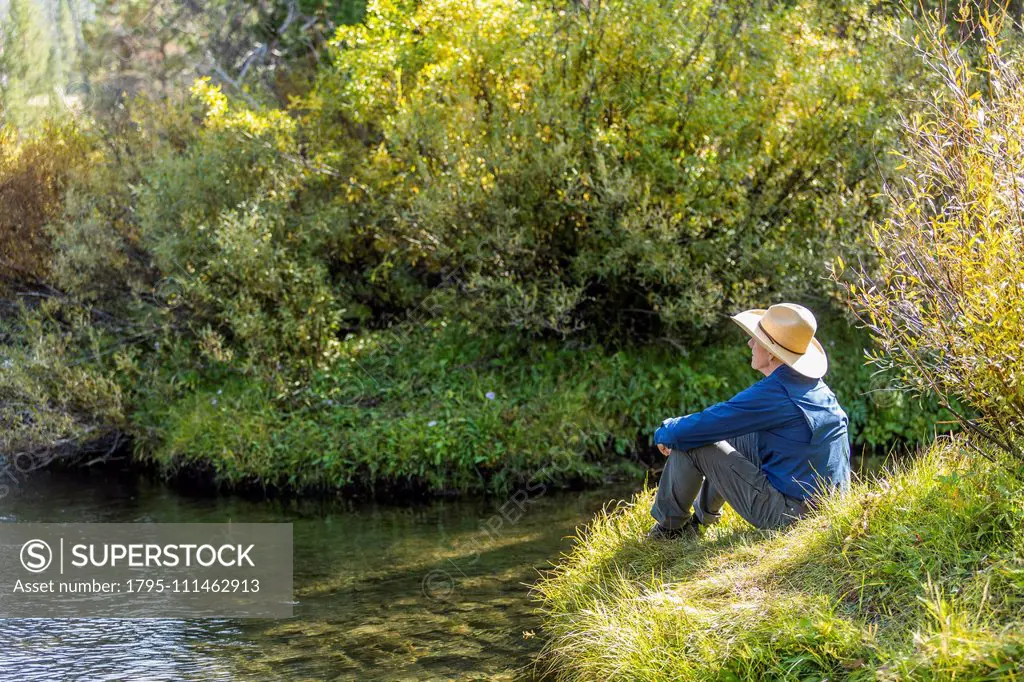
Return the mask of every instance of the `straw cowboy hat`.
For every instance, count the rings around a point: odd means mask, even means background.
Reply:
[[[732,320],[783,362],[801,374],[810,378],[820,378],[826,374],[828,367],[828,359],[822,346],[814,336],[817,326],[816,321],[810,310],[797,304],[783,303],[770,306],[768,310],[752,309],[731,316]]]

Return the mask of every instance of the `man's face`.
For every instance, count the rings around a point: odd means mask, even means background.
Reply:
[[[752,351],[752,355],[751,364],[752,368],[768,375],[772,358],[771,354],[762,345],[757,343],[752,336],[748,341],[748,346]]]

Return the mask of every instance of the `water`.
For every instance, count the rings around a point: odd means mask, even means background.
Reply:
[[[0,680],[214,680],[218,679],[331,680],[517,679],[532,676],[532,662],[540,648],[539,622],[528,587],[571,543],[569,536],[608,500],[628,498],[632,490],[623,486],[579,493],[556,493],[538,489],[511,499],[484,501],[445,501],[409,507],[317,501],[257,502],[231,497],[191,497],[135,476],[103,472],[81,475],[37,471],[0,502],[0,522],[294,522],[295,617],[287,620],[211,620],[25,619],[4,621],[0,630]]]

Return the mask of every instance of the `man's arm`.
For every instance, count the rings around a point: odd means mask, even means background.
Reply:
[[[788,399],[783,390],[773,381],[761,380],[728,400],[712,405],[701,412],[684,417],[666,419],[654,434],[654,443],[675,449],[686,450],[751,432],[765,430],[784,423],[789,417],[785,409],[785,403]]]

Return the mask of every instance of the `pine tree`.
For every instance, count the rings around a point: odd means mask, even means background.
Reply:
[[[7,19],[3,24],[3,57],[0,66],[4,71],[0,80],[3,84],[2,96],[6,121],[22,125],[27,124],[39,118],[55,101],[51,87],[52,60],[51,47],[53,42],[51,33],[47,31],[41,17],[40,6],[30,0],[11,0]]]
[[[73,81],[78,80],[77,71],[79,64],[74,16],[70,0],[54,0],[56,4],[56,13],[54,25],[54,66],[51,83],[62,91],[66,91],[69,84]]]

